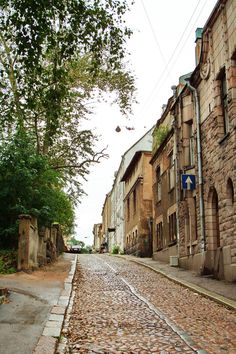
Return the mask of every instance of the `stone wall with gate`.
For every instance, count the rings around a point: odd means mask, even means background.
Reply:
[[[66,250],[62,234],[61,228],[59,224],[54,224],[49,228],[44,227],[39,230],[38,229],[37,219],[32,217],[29,215],[19,215],[19,228],[18,251],[18,259],[17,270],[29,270],[44,265],[53,261],[58,257],[60,253]]]

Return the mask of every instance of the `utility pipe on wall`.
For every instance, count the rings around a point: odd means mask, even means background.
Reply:
[[[177,246],[177,256],[179,260],[180,254],[180,242],[179,221],[179,203],[180,199],[179,192],[179,174],[178,176],[179,171],[178,150],[178,124],[177,117],[175,113],[175,107],[173,116],[172,125],[174,129],[174,137],[175,157],[174,155],[175,161],[175,187],[176,207],[176,216]],[[176,104],[177,98],[177,86],[173,85],[171,88],[173,92],[174,104]]]
[[[204,210],[203,189],[203,182],[202,163],[202,159],[201,152],[202,154],[201,145],[200,123],[200,103],[198,93],[196,88],[194,87],[186,80],[187,85],[189,89],[193,92],[194,97],[195,109],[196,113],[197,135],[197,155],[198,169],[199,191],[199,200],[200,222],[200,226],[202,238],[203,245],[202,246],[202,251],[203,253],[206,249],[206,240],[205,229]]]

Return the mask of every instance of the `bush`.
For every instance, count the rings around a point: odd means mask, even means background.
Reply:
[[[0,250],[0,274],[9,274],[14,273],[16,272],[17,264],[17,251],[15,250]]]
[[[112,249],[112,254],[118,254],[120,249],[118,245],[114,245]]]
[[[21,214],[28,214],[38,218],[39,226],[49,226],[54,222],[61,224],[67,235],[72,228],[74,217],[73,206],[71,201],[63,189],[63,179],[60,173],[52,168],[48,158],[35,152],[35,148],[30,136],[21,132],[17,132],[14,137],[0,144],[0,245],[3,249],[16,248],[18,239],[18,216]]]
[[[159,126],[155,128],[153,134],[153,145],[152,149],[154,153],[159,147],[160,146],[167,136],[170,130],[171,129],[167,126]]]

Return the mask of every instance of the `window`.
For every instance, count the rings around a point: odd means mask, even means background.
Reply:
[[[128,197],[127,202],[127,221],[129,221],[130,217],[130,200]]]
[[[194,164],[194,142],[193,127],[192,120],[191,123],[189,125],[189,162],[190,166],[193,166]]]
[[[136,189],[134,189],[133,194],[133,212],[135,215],[136,211]]]
[[[223,129],[222,129],[225,136],[229,131],[229,125],[228,106],[228,101],[227,88],[227,84],[225,68],[224,68],[222,69],[221,69],[217,77],[217,86],[219,89],[220,100],[220,104],[222,112],[221,114],[222,116],[222,125]]]
[[[228,203],[231,207],[234,203],[234,189],[232,180],[229,178],[227,182],[227,197]]]
[[[173,150],[169,155],[169,190],[173,189],[175,185],[175,176],[174,163]]]
[[[156,180],[157,196],[157,201],[158,203],[161,199],[161,171],[159,166],[156,170]]]
[[[170,243],[171,243],[177,240],[177,228],[176,213],[174,213],[169,216],[169,237]]]
[[[163,223],[161,222],[157,224],[156,227],[157,243],[157,249],[162,249],[163,247]]]
[[[228,109],[228,105],[227,88],[227,84],[226,80],[225,69],[224,71],[221,78],[221,102],[223,114],[224,130],[224,134],[227,134],[229,130],[229,124]]]

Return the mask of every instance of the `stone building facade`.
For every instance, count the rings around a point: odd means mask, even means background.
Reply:
[[[111,192],[107,193],[103,206],[102,211],[102,220],[101,241],[101,245],[105,243],[107,244],[109,252],[110,250],[109,234],[111,230]]]
[[[93,232],[94,238],[93,247],[96,252],[100,251],[101,245],[103,240],[102,227],[102,223],[96,223],[98,224],[94,224],[93,228]]]
[[[152,171],[150,163],[151,152],[147,151],[136,151],[121,180],[125,183],[125,194],[124,198],[125,210],[125,250],[127,254],[132,254],[143,257],[152,255],[152,176]]]
[[[203,29],[197,29],[196,50],[196,67],[193,73],[181,77],[178,87],[173,87],[173,97],[169,100],[161,119],[157,122],[156,129],[164,125],[169,125],[169,133],[156,150],[154,149],[152,158],[154,199],[153,206],[154,227],[153,258],[168,261],[171,255],[176,255],[180,266],[197,271],[202,274],[213,274],[216,278],[236,281],[236,204],[235,200],[236,172],[236,24],[236,2],[232,0],[218,1]],[[170,206],[170,196],[167,178],[171,165],[168,161],[168,155],[173,151],[173,164],[175,171],[175,198]],[[171,230],[168,211],[170,207],[176,209],[176,248],[169,242]],[[161,188],[161,199],[156,195]],[[186,185],[184,185],[187,176],[190,176]],[[190,184],[194,182],[194,187]]]
[[[236,2],[232,0],[220,0],[216,5],[203,29],[201,39],[199,40],[201,49],[200,56],[197,66],[191,77],[191,84],[196,90],[199,97],[201,132],[202,165],[204,184],[203,196],[204,200],[205,232],[203,239],[204,243],[204,258],[203,271],[213,273],[216,277],[232,281],[236,279],[236,204],[235,200],[236,180],[236,73]]]
[[[197,122],[196,117],[196,112],[193,93],[189,86],[188,81],[191,75],[185,75],[180,78],[180,82],[177,88],[171,110],[171,114],[173,118],[174,133],[176,144],[176,156],[175,160],[176,176],[176,198],[177,202],[178,254],[179,265],[185,268],[193,269],[200,271],[202,264],[202,244],[201,229],[202,231],[200,216],[200,209],[199,207],[202,202],[202,178],[198,171],[199,153],[199,136],[200,126]]]

